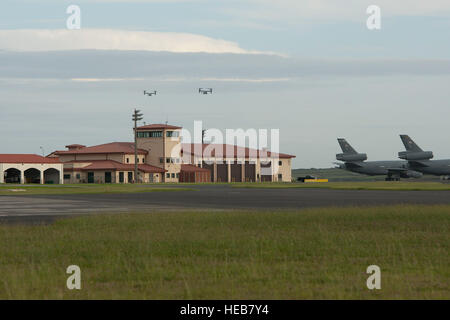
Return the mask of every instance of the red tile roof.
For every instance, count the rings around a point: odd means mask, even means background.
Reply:
[[[65,168],[64,171],[74,171],[78,170],[85,171],[106,170],[117,171],[134,171],[134,164],[124,164],[111,160],[94,160],[90,161],[82,161],[90,164],[84,167],[80,168]],[[167,171],[167,170],[157,167],[146,164],[139,164],[138,167],[139,171],[150,173],[163,173]],[[66,165],[72,163],[80,163],[77,161],[65,162]]]
[[[193,154],[197,156],[202,156],[202,152],[204,157],[230,158],[232,155],[236,158],[242,158],[240,157],[251,158],[255,157],[259,158],[261,157],[282,158],[295,158],[295,156],[287,154],[279,153],[273,153],[268,150],[266,156],[263,151],[249,148],[224,144],[193,144],[182,144],[182,153]]]
[[[0,154],[0,163],[36,163],[40,164],[49,163],[60,163],[60,162],[58,158],[52,158],[44,157],[34,154]]]
[[[175,130],[178,129],[182,129],[182,127],[170,125],[164,124],[151,124],[149,125],[141,126],[137,128],[137,130],[141,130],[158,129],[171,129]]]
[[[62,151],[56,151],[51,154],[53,155],[61,155],[84,154],[104,154],[109,153],[130,154],[134,154],[134,143],[130,142],[114,142],[110,143],[104,144],[88,147],[84,147],[79,149],[68,150]],[[138,154],[144,155],[148,154],[147,150],[138,149]]]
[[[186,164],[182,164],[181,167],[181,172],[209,172],[210,170],[203,168],[198,167],[193,165]]]

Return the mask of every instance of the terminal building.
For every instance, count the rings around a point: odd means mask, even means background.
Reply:
[[[92,146],[86,146],[78,144],[67,145],[65,150],[54,151],[46,157],[26,155],[11,155],[14,160],[18,162],[9,163],[6,155],[0,156],[0,171],[8,173],[0,176],[7,180],[1,182],[31,183],[131,183],[138,182],[142,183],[215,182],[263,182],[276,181],[291,182],[291,159],[296,156],[222,144],[188,144],[181,141],[181,127],[164,124],[152,124],[143,126],[137,127],[137,158],[138,176],[135,178],[135,151],[133,142],[115,142]],[[19,162],[28,158],[36,162]],[[27,172],[32,168],[38,171]]]

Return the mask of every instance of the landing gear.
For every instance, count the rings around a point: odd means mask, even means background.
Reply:
[[[398,177],[387,177],[386,176],[385,181],[400,181],[400,178]]]

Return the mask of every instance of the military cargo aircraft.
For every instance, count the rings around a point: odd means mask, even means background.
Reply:
[[[400,135],[402,141],[405,147],[406,151],[399,152],[399,158],[402,159],[407,160],[409,166],[412,170],[420,172],[426,174],[441,176],[446,176],[450,175],[450,159],[438,160],[431,160],[434,156],[432,151],[424,151],[407,135]]]
[[[366,161],[368,158],[366,153],[358,153],[345,139],[339,138],[338,142],[343,152],[336,155],[336,159],[344,163],[338,163],[339,168],[358,173],[373,176],[381,175],[386,176],[386,181],[397,181],[401,178],[418,178],[422,177],[423,173],[409,169],[408,161],[401,161],[397,160],[391,161]]]

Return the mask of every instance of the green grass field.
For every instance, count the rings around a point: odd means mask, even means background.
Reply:
[[[187,188],[182,185],[178,185],[181,187],[174,188],[163,184],[133,185],[135,184],[84,184],[62,185],[25,185],[21,186],[4,184],[0,186],[0,195],[15,195],[44,194],[89,194],[112,193],[127,193],[150,192],[183,191],[189,191],[194,189]]]
[[[450,206],[393,206],[367,208],[335,208],[272,212],[234,211],[172,212],[106,215],[97,215],[60,220],[51,225],[35,226],[0,225],[0,299],[272,299],[450,299]],[[66,267],[73,264],[81,267],[82,289],[71,291],[66,288]],[[373,263],[381,267],[381,290],[369,291],[366,286],[366,268]]]
[[[403,181],[395,182],[375,181],[373,182],[338,182],[316,183],[249,183],[233,184],[233,187],[238,188],[323,188],[330,189],[353,190],[395,190],[418,191],[446,191],[450,190],[450,184],[438,182],[407,182]]]
[[[191,183],[181,184],[143,184],[139,185],[127,184],[86,184],[62,185],[0,185],[0,195],[29,195],[62,194],[90,194],[113,193],[163,192],[178,191],[193,191],[195,185],[205,185],[204,183],[200,184]],[[415,182],[411,181],[389,182],[382,181],[374,182],[340,182],[318,183],[220,183],[222,185],[228,185],[237,188],[323,188],[334,189],[357,190],[402,190],[415,191],[413,190],[443,191],[450,190],[450,184],[439,182]],[[208,183],[211,185],[219,185],[219,183]]]

